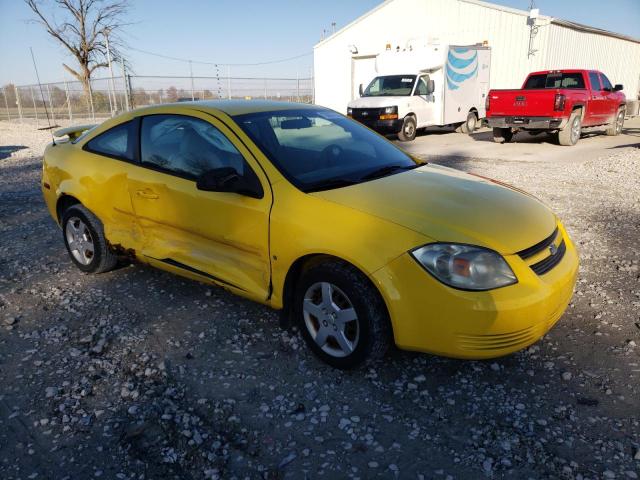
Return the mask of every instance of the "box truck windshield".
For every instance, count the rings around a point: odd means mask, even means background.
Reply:
[[[415,75],[391,75],[389,76],[379,76],[373,79],[373,80],[363,93],[363,97],[386,96],[408,96],[411,94],[416,77]]]

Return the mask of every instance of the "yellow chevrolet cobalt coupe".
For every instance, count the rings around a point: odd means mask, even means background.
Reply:
[[[389,345],[458,358],[480,359],[506,355],[538,341],[559,319],[570,301],[578,268],[577,252],[557,216],[535,198],[501,183],[416,160],[373,131],[333,111],[316,106],[276,102],[230,100],[153,106],[124,114],[95,127],[72,127],[56,133],[69,137],[46,147],[41,186],[50,214],[60,224],[70,259],[84,272],[101,273],[115,267],[119,257],[126,257],[190,278],[209,283],[282,311],[282,317],[298,325],[309,347],[326,363],[345,369],[382,356]]]

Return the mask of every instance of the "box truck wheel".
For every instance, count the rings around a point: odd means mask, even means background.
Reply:
[[[401,129],[398,133],[398,139],[401,141],[413,141],[416,135],[416,120],[414,116],[409,115],[404,118],[403,124]]]
[[[513,131],[509,128],[493,128],[493,138],[494,142],[499,143],[507,143],[511,141],[513,136]]]
[[[466,122],[463,122],[457,130],[461,133],[470,134],[474,132],[477,127],[478,119],[475,112],[469,112]]]

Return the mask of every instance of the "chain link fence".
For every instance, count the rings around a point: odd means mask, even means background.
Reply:
[[[120,112],[144,106],[183,101],[222,99],[262,99],[308,103],[313,103],[313,78],[267,78],[201,77],[131,76],[93,79],[86,88],[80,81],[70,81],[19,86],[10,84],[0,87],[0,119],[12,121],[35,120],[36,125],[45,124],[47,111],[54,125],[57,121],[70,122],[91,121],[110,117]]]

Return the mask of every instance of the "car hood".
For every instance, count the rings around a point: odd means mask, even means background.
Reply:
[[[380,96],[378,97],[373,96],[369,97],[362,97],[349,102],[348,107],[351,108],[376,108],[393,106],[408,105],[410,97],[408,96]]]
[[[532,246],[550,235],[556,227],[557,219],[549,209],[534,197],[507,185],[488,179],[440,166],[430,164],[415,169],[347,187],[312,193],[326,200],[367,213],[416,231],[435,241],[465,243],[478,245],[493,249],[503,254],[511,254]]]

